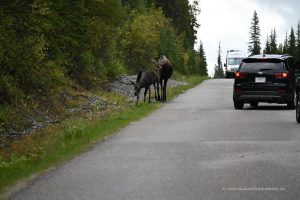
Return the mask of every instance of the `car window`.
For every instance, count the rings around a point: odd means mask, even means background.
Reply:
[[[243,59],[244,58],[228,58],[227,62],[228,60],[228,63],[226,64],[231,65],[240,65],[240,64]]]
[[[243,72],[256,73],[260,71],[268,70],[277,71],[282,71],[283,69],[283,62],[244,62],[241,64],[240,71]]]

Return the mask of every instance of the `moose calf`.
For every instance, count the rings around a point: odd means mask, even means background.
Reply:
[[[136,101],[136,105],[137,105],[139,98],[140,89],[145,88],[144,95],[144,103],[146,100],[147,91],[149,90],[149,103],[150,101],[151,95],[151,91],[150,86],[153,85],[154,87],[155,95],[155,99],[157,98],[156,95],[155,87],[156,77],[154,72],[148,71],[140,71],[137,76],[136,83],[132,81],[131,82],[134,86],[134,94],[137,98]]]

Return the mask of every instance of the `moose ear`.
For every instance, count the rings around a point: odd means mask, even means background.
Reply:
[[[130,81],[131,84],[134,85],[135,85],[135,82],[134,81]]]

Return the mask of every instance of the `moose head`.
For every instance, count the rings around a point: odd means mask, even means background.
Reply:
[[[143,84],[139,82],[135,83],[137,82],[131,81],[130,82],[133,86],[134,84],[134,95],[137,96],[138,96],[140,92],[142,87],[143,87]]]
[[[134,94],[136,97],[136,104],[138,103],[139,97],[140,92],[143,87],[144,89],[144,102],[146,101],[146,97],[148,90],[149,92],[149,101],[150,103],[151,95],[151,91],[150,86],[153,85],[155,89],[155,82],[156,78],[155,77],[155,73],[154,73],[150,71],[142,70],[144,71],[140,71],[137,76],[136,82],[130,81],[133,86],[134,84]],[[155,93],[155,99],[156,97],[156,91]]]

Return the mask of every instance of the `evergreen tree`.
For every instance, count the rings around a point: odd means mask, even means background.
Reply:
[[[279,43],[278,48],[278,54],[283,54],[283,44],[281,43]]]
[[[214,78],[224,78],[224,72],[221,60],[221,46],[219,41],[218,56],[217,61],[217,65],[215,65],[215,69]]]
[[[295,59],[297,63],[300,63],[300,21],[298,21],[297,27],[297,31],[296,38],[297,36],[296,41],[297,51]]]
[[[283,47],[282,53],[284,54],[288,53],[288,49],[289,45],[288,44],[288,39],[287,32],[286,30],[286,34],[284,42]]]
[[[196,30],[199,25],[197,24],[195,15],[197,15],[199,11],[197,3],[194,3],[198,1],[193,2],[192,7],[189,3],[189,1],[185,0],[174,0],[170,1],[166,0],[154,0],[157,6],[163,8],[164,13],[167,18],[170,18],[173,25],[178,32],[178,35],[183,33],[184,37],[184,47],[187,49],[193,49],[196,38]]]
[[[196,31],[200,26],[200,25],[197,21],[197,17],[200,13],[199,3],[198,0],[193,0],[192,5],[190,5],[190,18],[191,20],[194,38],[194,43],[197,37],[197,31]]]
[[[207,62],[205,53],[202,41],[200,41],[199,49],[200,63],[200,74],[206,76],[208,75],[207,70]]]
[[[278,53],[277,44],[277,36],[275,28],[272,30],[271,29],[270,40],[270,53],[274,54]]]
[[[294,57],[296,57],[297,51],[296,44],[296,40],[294,30],[292,27],[291,30],[288,42],[288,53]]]
[[[256,11],[254,11],[254,12],[250,28],[250,39],[249,43],[248,50],[251,55],[260,54],[261,49],[260,34],[259,19]]]
[[[266,40],[266,44],[265,48],[263,52],[265,53],[263,54],[269,54],[271,51],[270,42],[269,37],[267,34]]]

